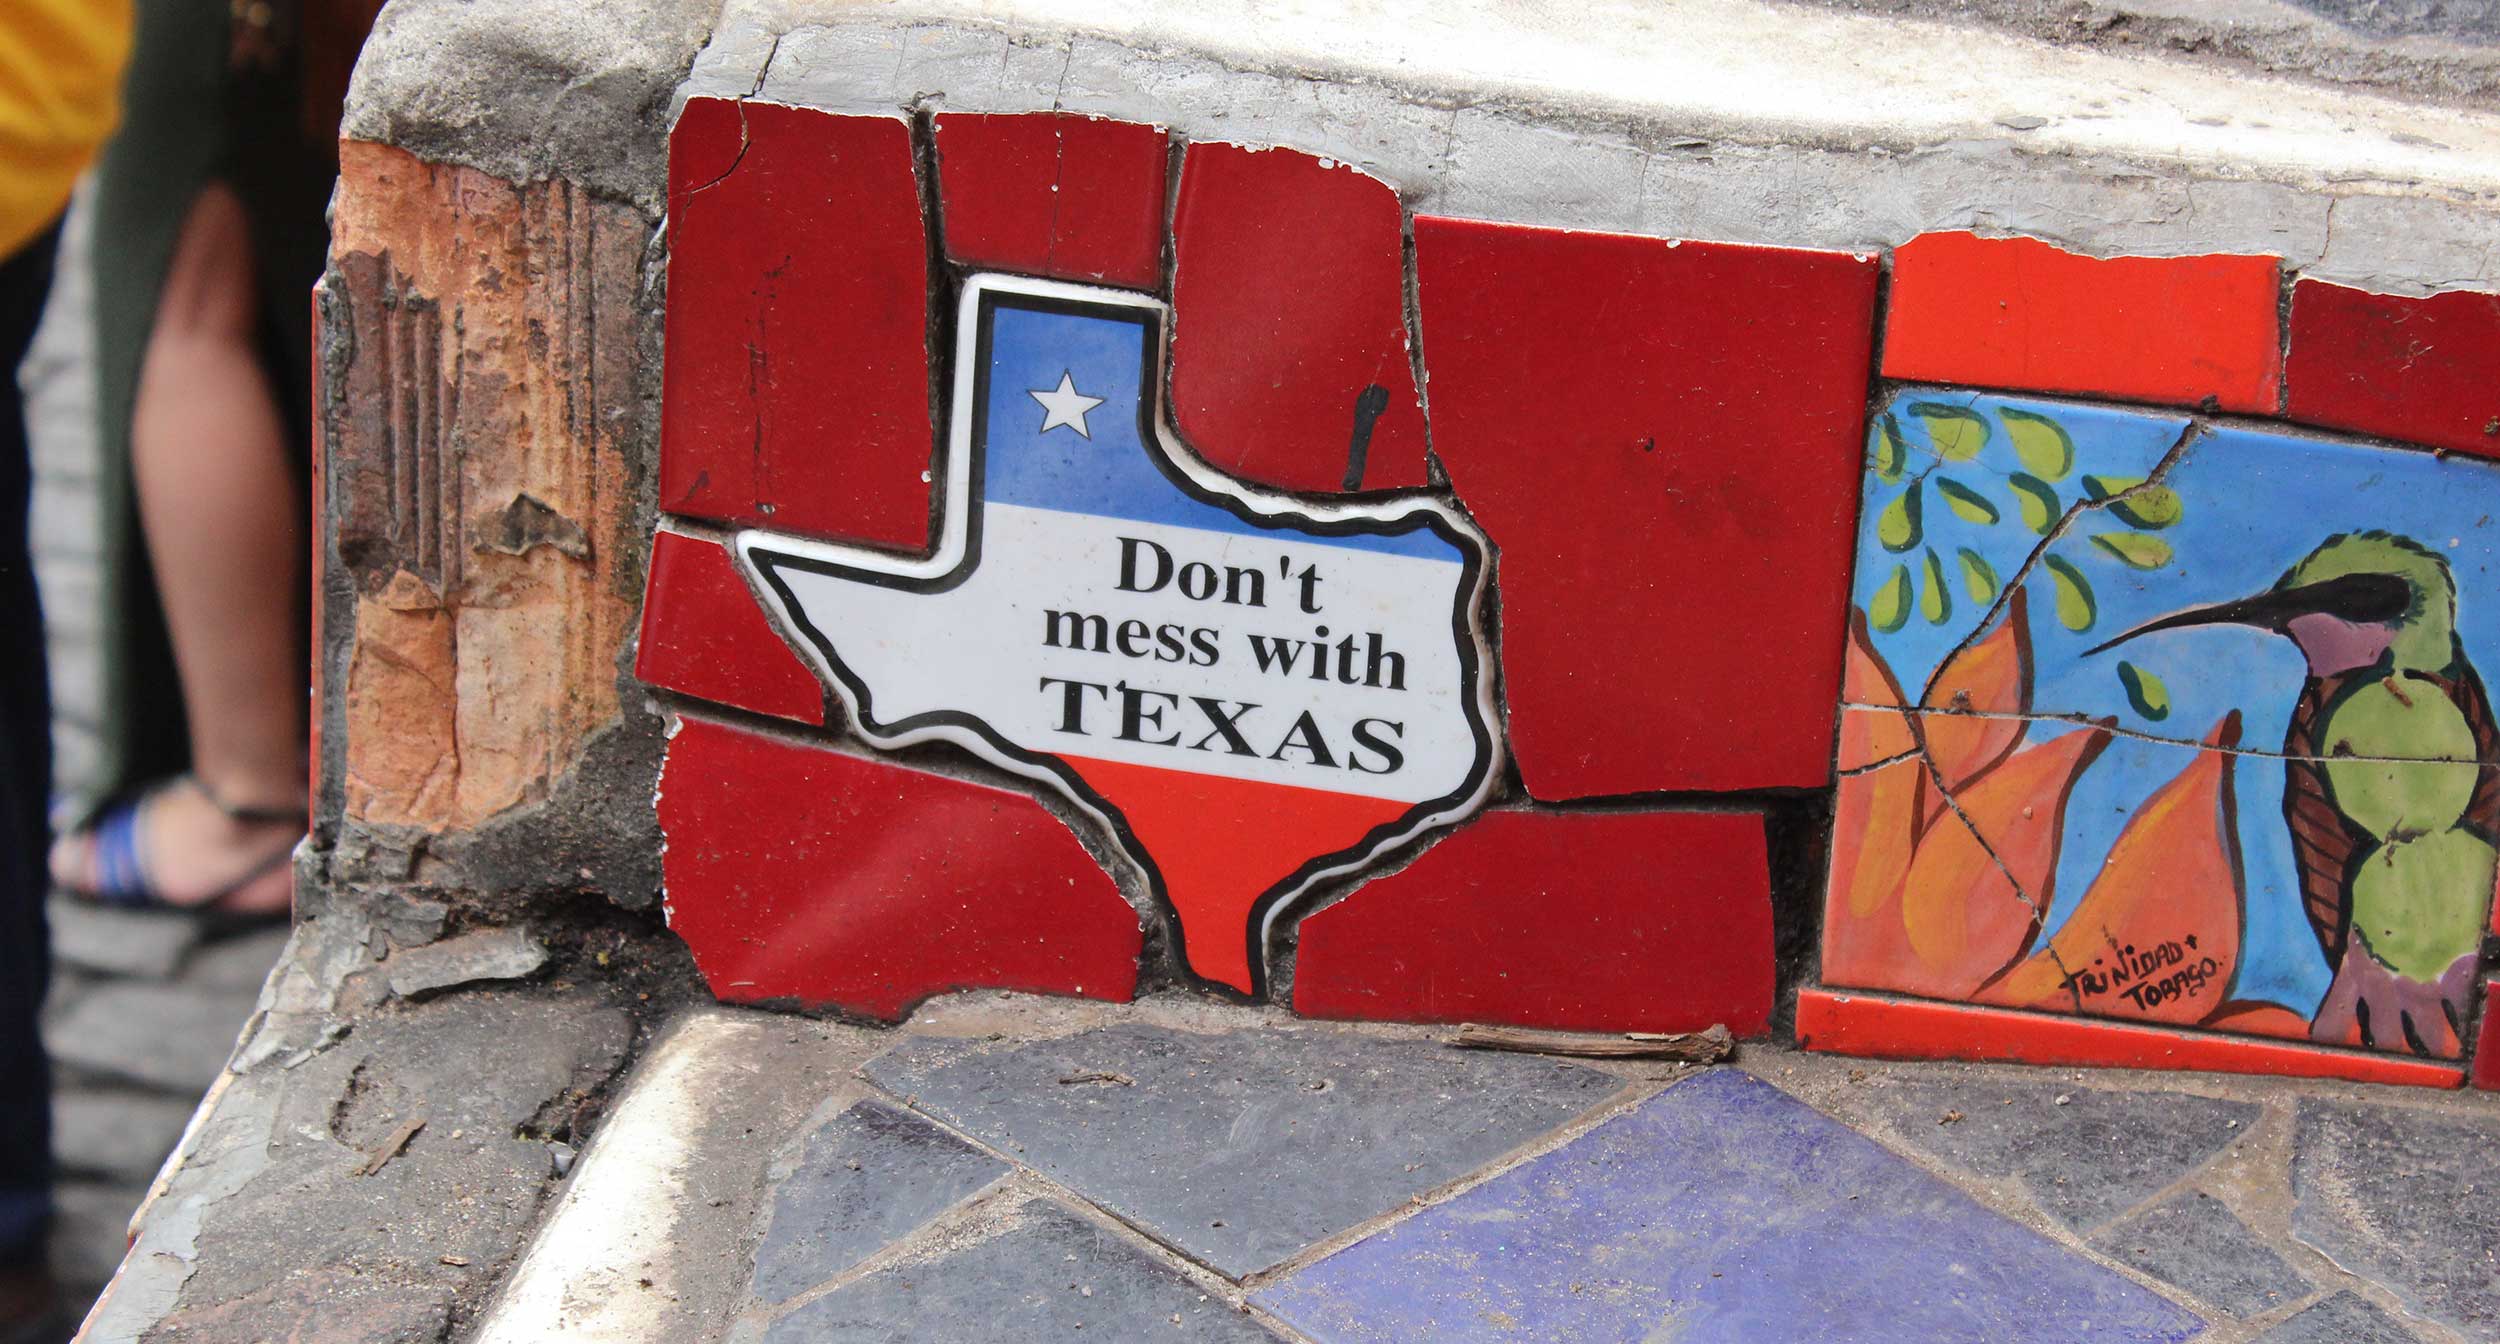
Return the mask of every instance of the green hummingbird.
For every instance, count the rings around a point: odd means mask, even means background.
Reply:
[[[2214,624],[2246,625],[2287,636],[2304,654],[2308,670],[2282,747],[2287,773],[2284,806],[2304,908],[2335,977],[2310,1027],[2313,1039],[2452,1057],[2459,1052],[2500,854],[2500,751],[2500,736],[2483,685],[2455,633],[2456,588],[2447,561],[2417,541],[2378,530],[2331,535],[2262,594],[2158,617],[2087,652],[2087,656],[2155,631]]]

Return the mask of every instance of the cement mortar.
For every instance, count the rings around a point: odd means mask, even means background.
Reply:
[[[2302,273],[2386,291],[2415,294],[2500,282],[2500,117],[2148,58],[2050,50],[2032,40],[1915,22],[1845,19],[1773,6],[1724,6],[1695,43],[1762,42],[1867,41],[1866,53],[1802,61],[1794,92],[1755,103],[1725,86],[1643,98],[1597,65],[1585,89],[1538,84],[1596,24],[1559,21],[1525,34],[1519,74],[1504,78],[1450,64],[1477,51],[1430,29],[1417,36],[1413,61],[1374,61],[1358,41],[1322,52],[1317,36],[1273,31],[1266,50],[1246,51],[1223,6],[1187,22],[1104,9],[1077,19],[1047,0],[1028,0],[1025,21],[958,16],[939,2],[863,17],[840,7],[730,2],[716,43],[696,62],[686,93],[748,96],[844,111],[1064,109],[1168,125],[1185,138],[1285,144],[1353,163],[1393,183],[1414,211],[1668,236],[1873,251],[1938,228],[2027,233],[2094,254],[2276,253]],[[1939,43],[1954,49],[1956,71],[1999,68],[2000,75],[1914,114],[1860,81],[1931,59]],[[1625,42],[1666,62],[1645,88],[1671,89],[1696,56],[1674,53],[1643,23]],[[1390,5],[1359,5],[1337,27],[1368,36]]]
[[[1992,26],[2052,43],[2092,48],[2147,51],[2236,68],[2398,94],[2488,105],[2500,97],[2500,7],[2482,0],[2317,0],[2065,0],[1804,0],[1851,13],[1959,21]]]
[[[718,0],[574,0],[555,6],[532,0],[393,0],[383,11],[357,65],[342,129],[344,137],[394,144],[428,158],[472,166],[519,183],[561,176],[658,213],[664,196],[665,147],[660,113],[710,31]]]

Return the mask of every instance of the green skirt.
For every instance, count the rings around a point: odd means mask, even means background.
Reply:
[[[100,521],[101,745],[97,774],[72,802],[80,825],[105,805],[189,766],[182,697],[134,497],[130,453],[132,416],[141,366],[180,227],[200,190],[220,180],[237,192],[250,220],[260,298],[260,354],[277,397],[300,490],[309,482],[310,289],[320,274],[327,242],[323,213],[335,176],[335,145],[306,133],[297,49],[282,42],[275,67],[230,70],[228,7],[199,0],[141,0],[120,128],[98,164],[91,198],[94,328],[97,339],[97,516]],[[289,595],[305,611],[306,594]]]

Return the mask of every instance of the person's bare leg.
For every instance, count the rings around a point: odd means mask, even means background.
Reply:
[[[145,811],[143,834],[150,877],[168,901],[188,904],[210,897],[303,830],[301,822],[239,821],[217,806],[301,810],[305,786],[306,665],[298,597],[305,554],[303,504],[286,456],[282,419],[257,353],[254,265],[244,211],[230,189],[214,183],[195,200],[179,234],[138,382],[132,432],[134,481],[139,513],[181,681],[197,788],[162,792]],[[248,911],[283,908],[290,896],[289,876],[282,866],[234,893],[226,908]],[[72,844],[62,861],[92,878],[93,846]]]

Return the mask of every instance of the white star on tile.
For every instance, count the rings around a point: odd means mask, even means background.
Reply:
[[[1029,395],[1045,409],[1046,415],[1039,432],[1045,433],[1054,428],[1064,426],[1072,428],[1081,436],[1091,439],[1086,420],[1087,411],[1103,403],[1103,398],[1085,396],[1074,388],[1070,374],[1064,371],[1062,378],[1056,389],[1048,391],[1028,391]]]

